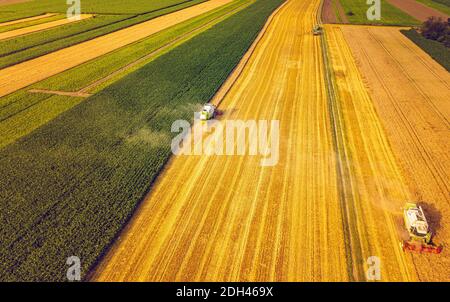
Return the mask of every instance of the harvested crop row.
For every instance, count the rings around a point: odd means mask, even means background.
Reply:
[[[416,202],[421,202],[430,219],[431,227],[436,234],[435,241],[449,247],[450,225],[444,218],[450,216],[450,190],[448,181],[450,169],[449,147],[450,139],[448,135],[450,114],[450,76],[448,72],[403,35],[395,28],[382,28],[343,26],[341,29],[356,59],[386,133],[411,195],[411,199]],[[420,280],[427,281],[449,281],[448,270],[450,266],[450,251],[445,249],[441,255],[413,255],[414,264],[418,271]]]
[[[170,126],[174,120],[191,118],[199,103],[207,102],[220,86],[245,52],[269,15],[281,3],[273,0],[260,0],[252,5],[160,57],[35,131],[30,135],[0,151],[0,200],[0,216],[2,241],[0,245],[0,280],[66,280],[66,258],[75,254],[81,258],[84,276],[124,224],[146,192],[170,154]]]
[[[66,18],[59,20],[49,22],[36,25],[0,33],[0,40],[3,40],[12,38],[23,35],[29,34],[34,32],[41,31],[55,27],[87,19],[94,17],[90,14],[81,14],[79,19],[70,18]]]

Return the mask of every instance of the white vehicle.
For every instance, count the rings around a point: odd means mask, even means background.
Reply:
[[[202,110],[200,114],[200,120],[208,120],[213,119],[216,115],[216,107],[212,104],[208,103],[204,105]]]

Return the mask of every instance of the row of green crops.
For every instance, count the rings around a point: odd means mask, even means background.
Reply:
[[[2,226],[0,230],[0,280],[65,280],[67,267],[66,258],[73,255],[80,257],[83,277],[96,262],[129,218],[138,203],[150,188],[152,182],[171,154],[170,141],[174,134],[170,132],[172,121],[179,119],[192,120],[194,110],[211,98],[239,61],[258,33],[271,13],[284,0],[258,0],[258,1],[120,80],[15,143],[0,150],[0,222]]]
[[[176,11],[206,1],[204,0],[192,0],[176,5],[161,9],[156,11],[138,15],[98,15],[93,18],[86,19],[82,21],[68,24],[50,29],[6,40],[0,41],[0,68],[4,68],[18,63],[27,60],[76,44],[107,34],[133,25],[147,21],[156,17]]]
[[[370,6],[365,1],[357,0],[340,0],[340,1],[350,23],[355,24],[363,24],[386,25],[400,25],[398,26],[417,25],[421,23],[414,18],[405,13],[401,10],[388,3],[386,0],[381,0],[381,20],[376,20],[372,21],[367,19],[367,12]]]
[[[116,0],[100,0],[81,0],[81,9],[82,13],[113,14],[141,14],[161,9],[167,7],[191,1],[192,0],[134,0],[130,1]],[[5,6],[0,6],[0,22],[8,21],[41,14],[48,12],[56,12],[65,13],[68,8],[66,1],[56,0],[36,0],[30,2],[14,4]]]
[[[238,0],[225,5],[214,10],[183,22],[147,38],[108,54],[35,84],[28,88],[0,98],[0,144],[0,148],[27,134],[82,101],[82,99],[70,97],[53,96],[48,94],[39,94],[27,92],[31,88],[68,91],[77,91],[91,83],[103,78],[165,45],[177,38],[205,25],[211,26],[238,9],[242,9],[253,2],[246,0]],[[98,91],[131,72],[151,61],[155,57],[149,57],[132,68],[120,73],[93,90]],[[49,108],[56,100],[57,106]],[[171,45],[169,49],[177,46]],[[191,37],[190,33],[187,38]]]

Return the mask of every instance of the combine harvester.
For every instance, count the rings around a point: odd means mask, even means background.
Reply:
[[[410,237],[409,241],[402,241],[401,246],[404,251],[408,250],[423,253],[430,253],[437,254],[441,253],[443,248],[442,245],[437,246],[432,243],[432,233],[429,228],[429,226],[422,208],[413,203],[407,203],[404,209],[404,222]]]
[[[317,36],[322,35],[323,31],[323,29],[320,25],[316,25],[313,27],[313,31],[312,31],[314,36]]]
[[[219,112],[218,113],[217,107],[210,103],[208,103],[204,105],[201,112],[200,113],[200,120],[205,121],[212,119],[214,119]]]

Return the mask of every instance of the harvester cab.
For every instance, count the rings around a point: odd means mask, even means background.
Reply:
[[[202,110],[200,113],[200,120],[206,121],[207,120],[213,119],[216,116],[217,110],[215,106],[212,104],[208,103],[204,105]]]
[[[313,35],[317,36],[322,34],[323,29],[322,28],[321,26],[317,25],[316,24],[313,28]]]
[[[404,219],[405,225],[410,237],[409,241],[403,241],[402,246],[403,250],[408,250],[421,252],[438,253],[442,252],[442,246],[436,246],[431,243],[432,233],[430,230],[426,217],[422,208],[414,203],[407,203],[403,211],[404,215]]]

